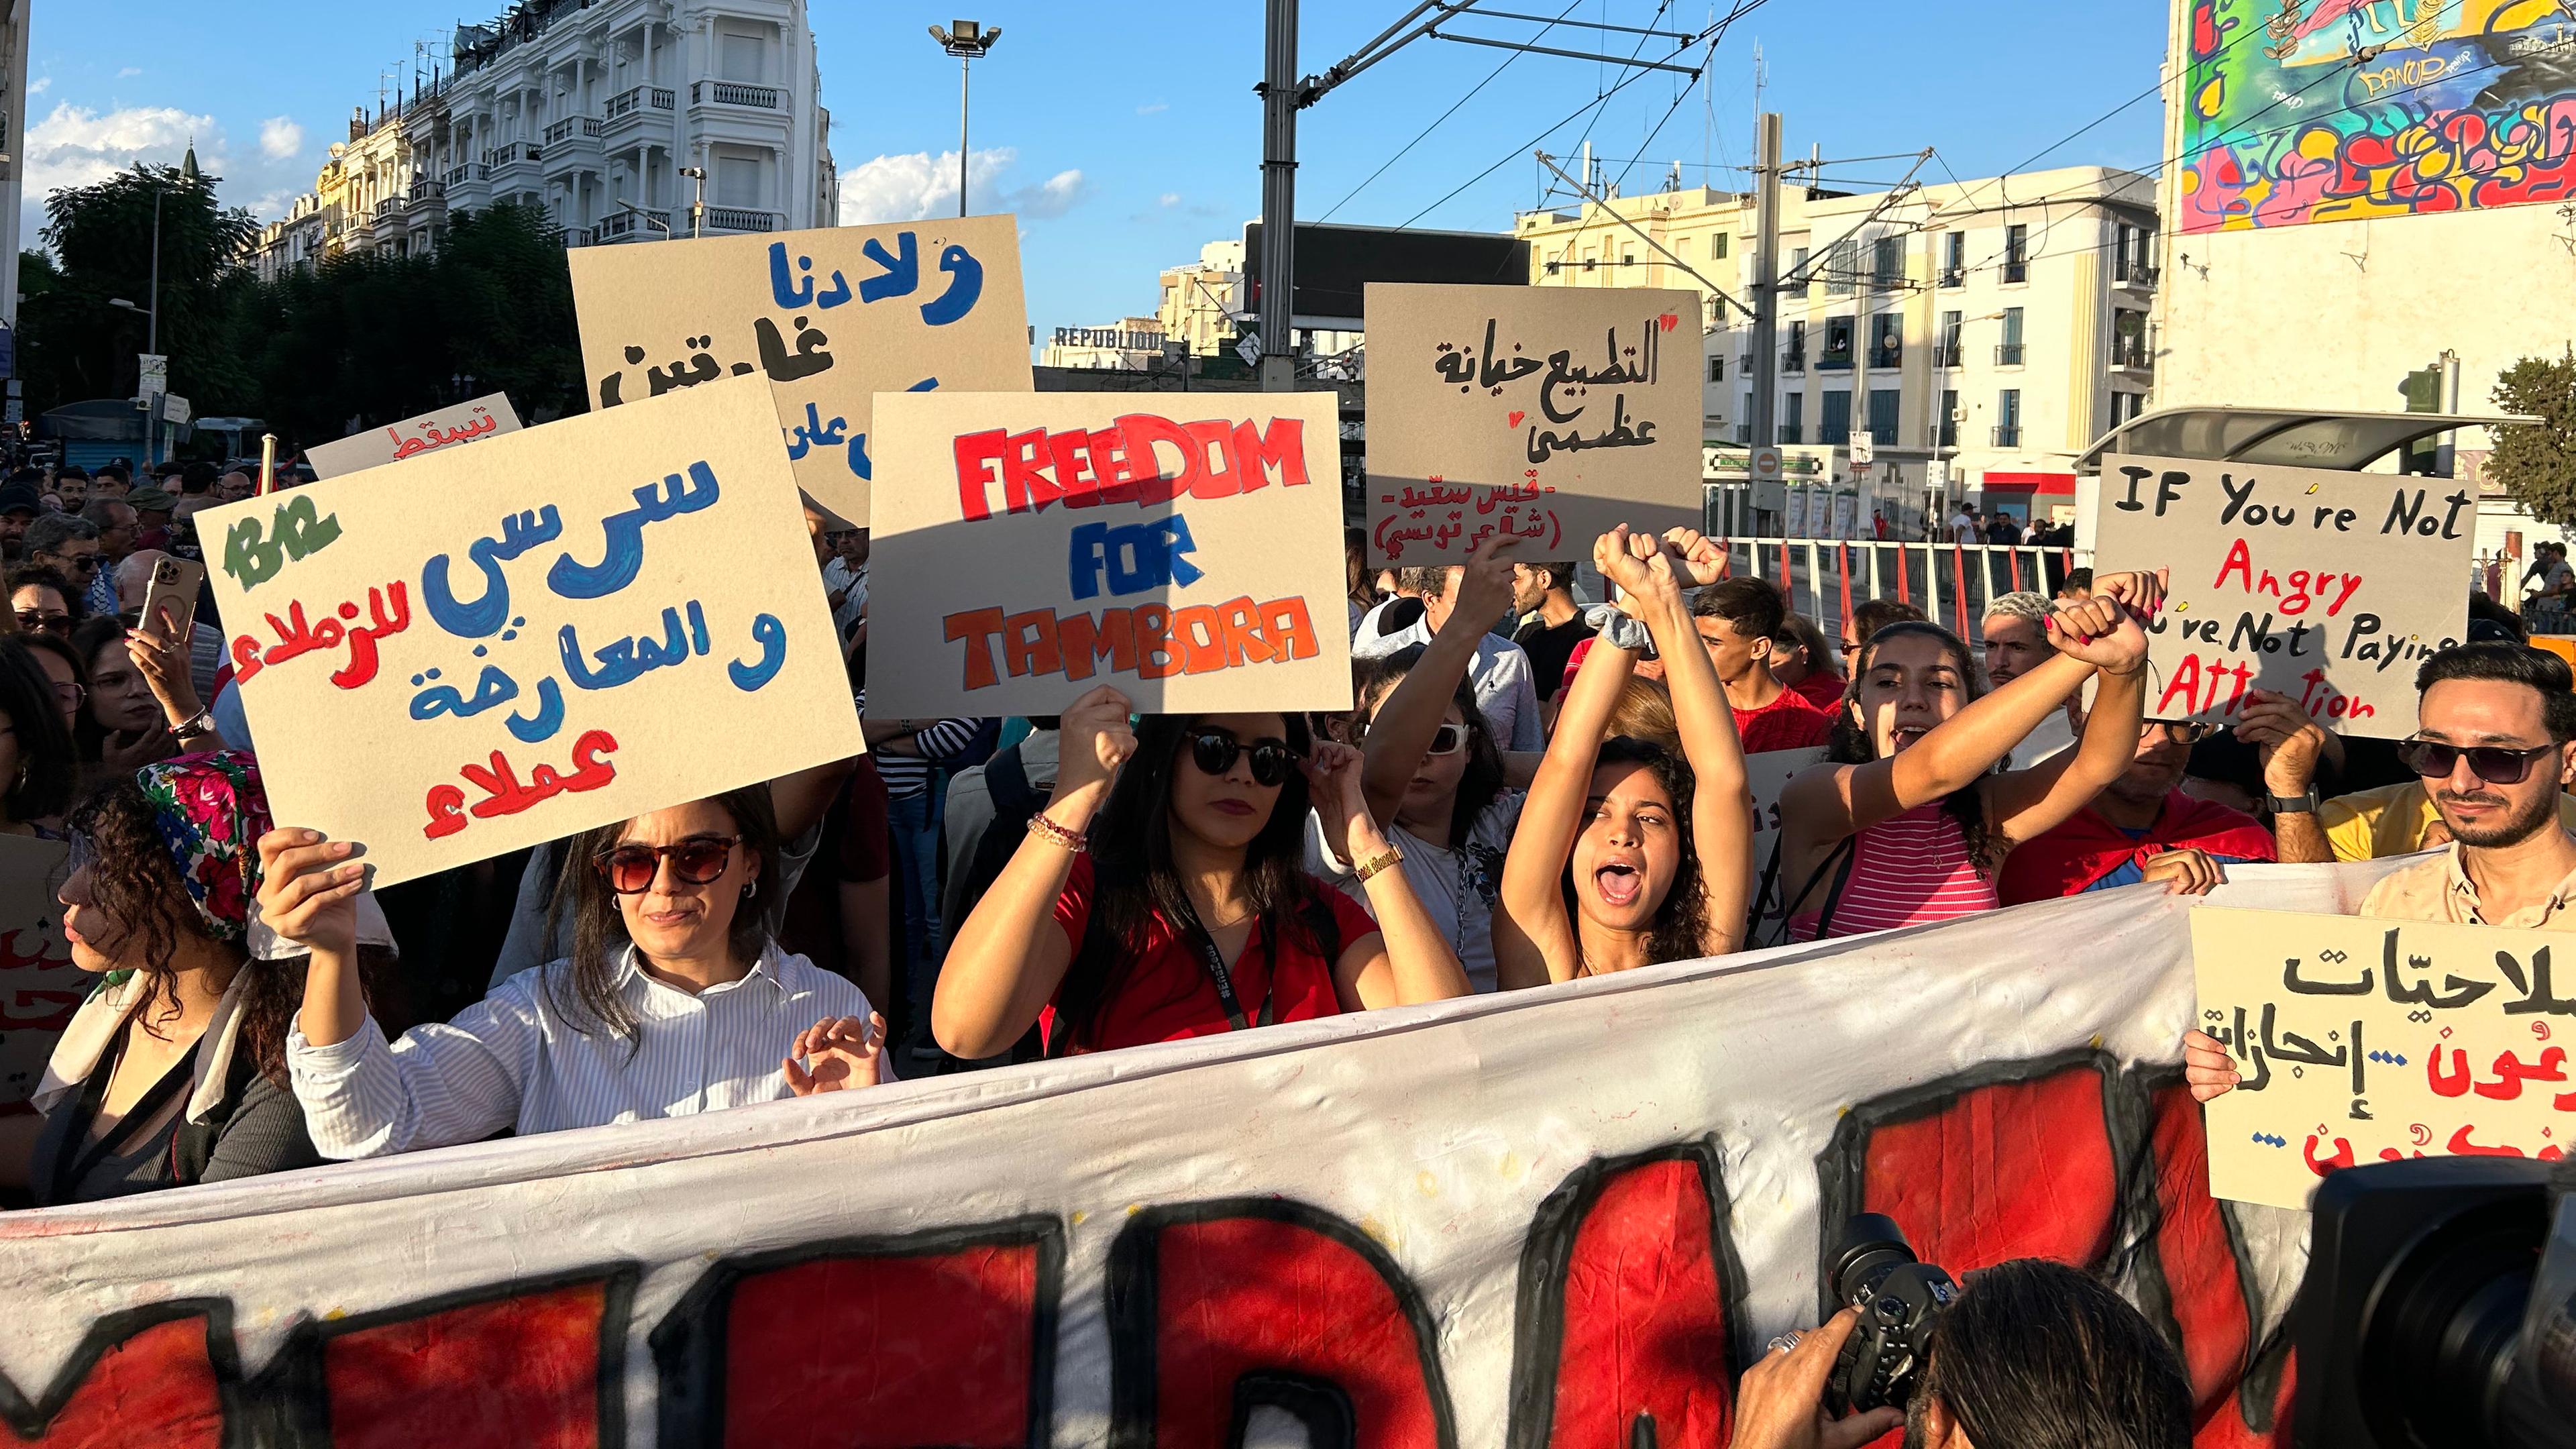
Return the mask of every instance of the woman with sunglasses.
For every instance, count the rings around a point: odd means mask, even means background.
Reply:
[[[79,591],[58,571],[39,565],[24,565],[11,572],[9,579],[11,611],[20,630],[68,636],[81,619]]]
[[[1312,745],[1304,716],[1269,714],[1131,717],[1127,698],[1104,686],[1084,694],[1060,719],[1060,772],[1046,808],[953,938],[933,1000],[932,1027],[943,1049],[970,1060],[999,1055],[1040,1025],[1048,1055],[1096,1051],[1464,995],[1469,986],[1454,951],[1425,912],[1362,796],[1358,751],[1330,742]],[[1303,838],[1310,800],[1330,823],[1366,894],[1369,911],[1305,872]]]
[[[1967,644],[1936,624],[1903,620],[1880,627],[1860,648],[1847,697],[1822,763],[1794,777],[1783,790],[1776,876],[1787,888],[1780,906],[1795,939],[1824,939],[1953,919],[1998,908],[1996,875],[2013,846],[2062,824],[2126,771],[2136,753],[2143,710],[2147,643],[2141,622],[2162,606],[2163,579],[2161,573],[2113,575],[2088,599],[2063,605],[2045,624],[2057,654],[1989,693]],[[2022,770],[1996,769],[2033,729],[2097,676],[2099,685],[2078,744]]]
[[[507,1128],[521,1135],[683,1115],[876,1083],[883,1026],[855,985],[776,948],[757,899],[778,881],[778,837],[767,785],[754,785],[580,834],[567,846],[554,909],[572,913],[572,956],[509,978],[450,1022],[421,1025],[390,1045],[357,996],[349,951],[353,901],[366,879],[360,847],[307,830],[280,828],[261,839],[263,918],[311,950],[313,962],[289,1055],[295,1093],[321,1155],[343,1161],[479,1140]]]
[[[74,795],[79,777],[78,755],[52,680],[24,636],[0,637],[0,833],[60,840],[59,819]]]
[[[1743,751],[1709,653],[1696,631],[1683,586],[1716,581],[1723,557],[1696,532],[1676,528],[1664,539],[1631,534],[1624,524],[1595,541],[1594,564],[1621,592],[1620,614],[1600,610],[1601,628],[1563,699],[1556,726],[1507,854],[1493,928],[1500,985],[1511,989],[1732,952],[1741,943],[1749,881],[1751,806]],[[1644,740],[1605,736],[1648,640],[1660,651],[1682,755]]]

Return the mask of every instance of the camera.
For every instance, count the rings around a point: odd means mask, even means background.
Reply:
[[[2559,1449],[2576,1443],[2576,1163],[2465,1156],[2387,1162],[2338,1170],[2321,1181],[2312,1200],[2311,1258],[2291,1319],[2299,1378],[2291,1418],[2294,1445],[2353,1449]]]
[[[1825,1389],[1825,1405],[1835,1417],[1888,1405],[1904,1408],[1912,1394],[1926,1357],[1933,1326],[1955,1299],[1958,1289],[1942,1268],[1919,1261],[1897,1224],[1885,1215],[1864,1212],[1848,1219],[1839,1237],[1828,1278],[1835,1299],[1860,1311],[1858,1321],[1843,1346]]]

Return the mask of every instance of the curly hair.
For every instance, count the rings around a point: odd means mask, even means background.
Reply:
[[[1870,633],[1858,654],[1846,686],[1844,704],[1836,711],[1827,742],[1826,762],[1837,764],[1864,764],[1877,760],[1875,735],[1857,718],[1857,698],[1879,648],[1890,639],[1927,636],[1938,641],[1945,656],[1961,674],[1968,700],[1972,702],[1986,694],[1988,684],[1972,650],[1948,628],[1919,619],[1899,619]],[[1958,824],[1969,858],[1980,874],[1991,878],[2001,861],[1987,824],[1984,797],[1974,786],[1944,796],[1941,807]]]
[[[72,735],[63,720],[51,682],[27,641],[48,635],[0,636],[0,712],[11,731],[21,765],[16,777],[0,781],[0,811],[10,820],[22,822],[58,816],[69,804],[78,774],[78,756]]]
[[[1652,963],[1689,960],[1706,955],[1707,905],[1692,820],[1696,779],[1685,758],[1651,741],[1616,735],[1602,742],[1594,767],[1626,763],[1642,764],[1672,798],[1679,846],[1679,868],[1663,900],[1657,905],[1650,934],[1650,954]],[[1570,851],[1559,882],[1569,923],[1581,918]],[[1580,953],[1580,931],[1576,931],[1577,949]],[[1577,975],[1587,963],[1578,963]]]

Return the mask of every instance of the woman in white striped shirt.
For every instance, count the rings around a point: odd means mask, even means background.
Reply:
[[[484,1139],[507,1127],[524,1134],[674,1116],[876,1083],[883,1026],[855,985],[775,946],[756,902],[778,877],[778,836],[766,784],[653,812],[576,837],[564,853],[556,908],[573,912],[573,955],[511,978],[450,1022],[422,1025],[389,1045],[359,995],[353,940],[355,897],[366,879],[358,845],[287,827],[263,836],[262,918],[312,952],[298,1026],[288,1039],[291,1080],[319,1153],[348,1160]]]

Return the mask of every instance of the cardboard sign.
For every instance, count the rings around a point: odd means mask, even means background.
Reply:
[[[318,478],[330,478],[418,456],[426,451],[520,430],[522,425],[505,394],[497,392],[463,403],[410,418],[384,428],[366,431],[307,450],[306,461]]]
[[[1594,539],[1618,523],[1656,532],[1702,521],[1699,299],[1688,291],[1370,283],[1365,300],[1370,323],[1368,525],[1371,562],[1415,567],[1462,562],[1480,540],[1497,532],[1528,539],[1522,557],[1588,557]]]
[[[2218,1197],[2304,1208],[2319,1179],[2336,1168],[2407,1157],[2471,1154],[2557,1159],[2576,1138],[2576,1074],[2568,1066],[2576,1043],[2576,960],[2552,958],[2576,945],[2567,933],[2355,917],[2204,909],[2192,918],[2201,1029],[2229,1046],[2239,1073],[2239,1087],[2207,1104],[2211,1189]]]
[[[1140,712],[1345,710],[1351,707],[1336,399],[1333,394],[952,394],[880,395],[878,431],[889,486],[876,497],[871,557],[870,712],[895,717],[1053,714],[1101,683],[1119,688]]]
[[[358,474],[206,511],[199,526],[216,560],[214,588],[276,820],[364,843],[379,887],[861,752],[853,699],[764,380],[730,380],[635,408],[575,417],[454,452],[413,459],[394,481]]]
[[[68,848],[63,842],[0,834],[0,1117],[25,1112],[26,1099],[39,1080],[61,1033],[97,980],[72,964],[69,946],[61,931],[62,909],[55,895]]]
[[[1015,220],[996,216],[578,249],[568,253],[586,371],[596,408],[608,409],[727,376],[763,375],[774,385],[777,416],[799,488],[853,526],[871,523],[871,400],[880,392],[1026,390],[1032,383]]]
[[[2403,739],[2416,727],[2414,672],[2424,658],[2465,638],[2467,593],[2476,525],[2475,494],[2455,480],[2115,455],[2104,460],[2093,528],[2097,574],[2171,566],[2167,608],[2150,625],[2149,718],[2232,722],[2248,689],[2261,688],[2298,700],[2317,724],[2350,735]]]
[[[2201,1114],[2172,1078],[2192,999],[2187,902],[2085,896],[1918,929],[757,1106],[506,1140],[0,1217],[0,1399],[21,1442],[192,1446],[245,1441],[273,1423],[326,1425],[341,1444],[813,1445],[819,1385],[845,1443],[1102,1446],[1310,1442],[1240,1429],[1248,1405],[1339,1403],[1350,1430],[1311,1441],[1406,1449],[1724,1445],[1740,1376],[1774,1333],[1813,1328],[1830,1238],[1849,1212],[1878,1207],[1954,1276],[2035,1252],[2063,1254],[2130,1297],[2190,1358],[2206,1438],[2246,1447],[2290,1443],[2287,1415],[2243,1422],[2283,1381],[2249,1373],[2305,1266],[2303,1217],[2203,1199]],[[2260,867],[2223,891],[2325,911],[2357,867]]]

